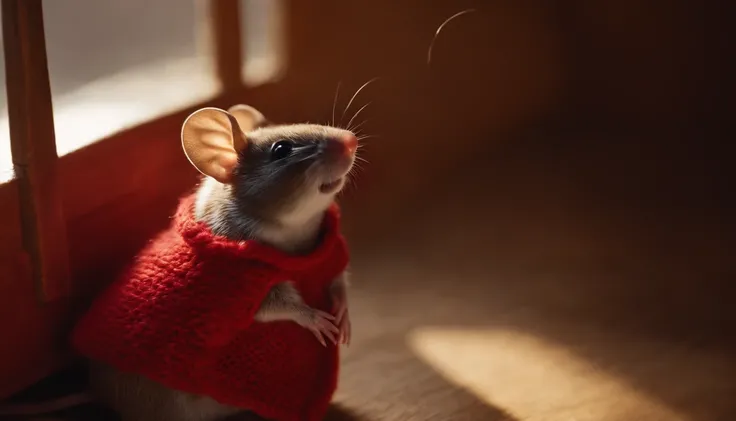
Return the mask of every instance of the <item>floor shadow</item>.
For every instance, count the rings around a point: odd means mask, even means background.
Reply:
[[[336,404],[331,406],[324,420],[325,421],[362,421],[367,419],[362,417],[352,410],[341,405]]]
[[[469,391],[450,382],[422,360],[406,345],[406,332],[401,325],[378,332],[369,328],[365,329],[366,336],[360,335],[345,354],[341,371],[340,385],[335,398],[336,404],[348,410],[350,414],[334,413],[335,421],[344,419],[366,421],[435,421],[446,420],[469,421],[516,421],[515,417],[500,408],[480,399]],[[365,327],[364,322],[357,321],[358,328]]]
[[[502,410],[491,406],[461,388],[449,383],[431,368],[420,361],[404,344],[404,335],[396,332],[386,332],[380,339],[362,344],[345,358],[342,369],[339,389],[324,421],[430,421],[434,420],[481,421],[517,421]],[[32,403],[69,393],[71,389],[82,390],[86,388],[86,370],[84,364],[77,364],[45,379],[41,382],[15,396],[12,400],[16,403]],[[39,415],[45,419],[63,421],[120,421],[119,416],[105,405],[90,403],[52,413]],[[225,421],[268,421],[253,414],[244,413],[231,416]],[[28,420],[28,415],[15,418],[1,418],[8,421]]]

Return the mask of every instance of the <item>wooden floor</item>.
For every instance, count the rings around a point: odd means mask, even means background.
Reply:
[[[433,194],[416,205],[415,212],[387,223],[385,234],[361,250],[355,250],[354,308],[356,341],[346,354],[338,402],[362,420],[687,421],[736,421],[736,319],[732,299],[736,296],[734,255],[736,240],[728,211],[719,206],[718,189],[693,182],[700,169],[679,167],[676,156],[657,166],[639,144],[637,159],[623,146],[594,147],[591,139],[543,148],[534,137],[509,146],[490,146],[484,158],[474,158],[432,189]]]
[[[355,335],[353,344],[345,353],[340,385],[329,420],[416,421],[736,421],[736,354],[734,297],[733,226],[725,224],[729,213],[673,177],[667,187],[658,181],[664,170],[647,170],[646,151],[636,161],[613,145],[607,151],[591,147],[583,138],[578,145],[540,147],[533,138],[508,146],[490,146],[482,159],[472,159],[435,186],[414,209],[381,222],[380,231],[373,226],[380,211],[347,207],[346,214],[354,255],[352,308]]]

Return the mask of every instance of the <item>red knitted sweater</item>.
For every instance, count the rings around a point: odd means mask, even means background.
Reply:
[[[208,395],[221,403],[251,410],[263,417],[283,421],[315,421],[323,418],[337,385],[338,363],[338,346],[322,346],[310,331],[290,321],[262,323],[254,321],[254,315],[270,288],[278,282],[292,280],[308,305],[324,311],[332,310],[327,286],[348,266],[348,250],[339,230],[339,210],[336,204],[327,211],[323,226],[323,239],[315,251],[305,256],[293,256],[253,241],[235,242],[213,235],[205,225],[193,219],[193,195],[182,199],[172,224],[143,249],[129,268],[99,296],[77,325],[72,335],[72,346],[84,356],[107,363],[121,370],[139,373],[171,388],[200,395]]]

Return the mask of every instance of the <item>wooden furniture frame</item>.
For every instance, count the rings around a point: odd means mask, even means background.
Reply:
[[[57,156],[41,0],[2,0],[2,17],[11,144],[15,178],[0,185],[0,327],[3,338],[0,347],[0,398],[19,390],[68,362],[70,357],[63,340],[76,314],[83,309],[88,297],[95,292],[142,242],[148,236],[163,225],[176,198],[196,181],[196,176],[183,159],[177,139],[180,122],[193,109],[208,105],[225,106],[236,98],[253,96],[241,79],[242,57],[238,0],[207,0],[208,16],[215,75],[221,85],[221,93],[208,101],[113,135],[63,157]],[[135,171],[125,169],[124,161],[136,162]],[[163,159],[141,160],[141,155]],[[106,241],[108,247],[98,247]]]

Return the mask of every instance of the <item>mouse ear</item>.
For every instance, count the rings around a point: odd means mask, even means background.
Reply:
[[[203,174],[211,177],[222,183],[226,183],[230,181],[238,159],[238,154],[246,145],[246,139],[235,117],[221,109],[208,107],[195,111],[183,123],[181,135],[182,146],[187,157],[194,167]]]
[[[237,104],[228,109],[228,112],[236,118],[242,130],[246,133],[268,124],[268,122],[264,115],[256,109],[254,107],[242,104]]]

